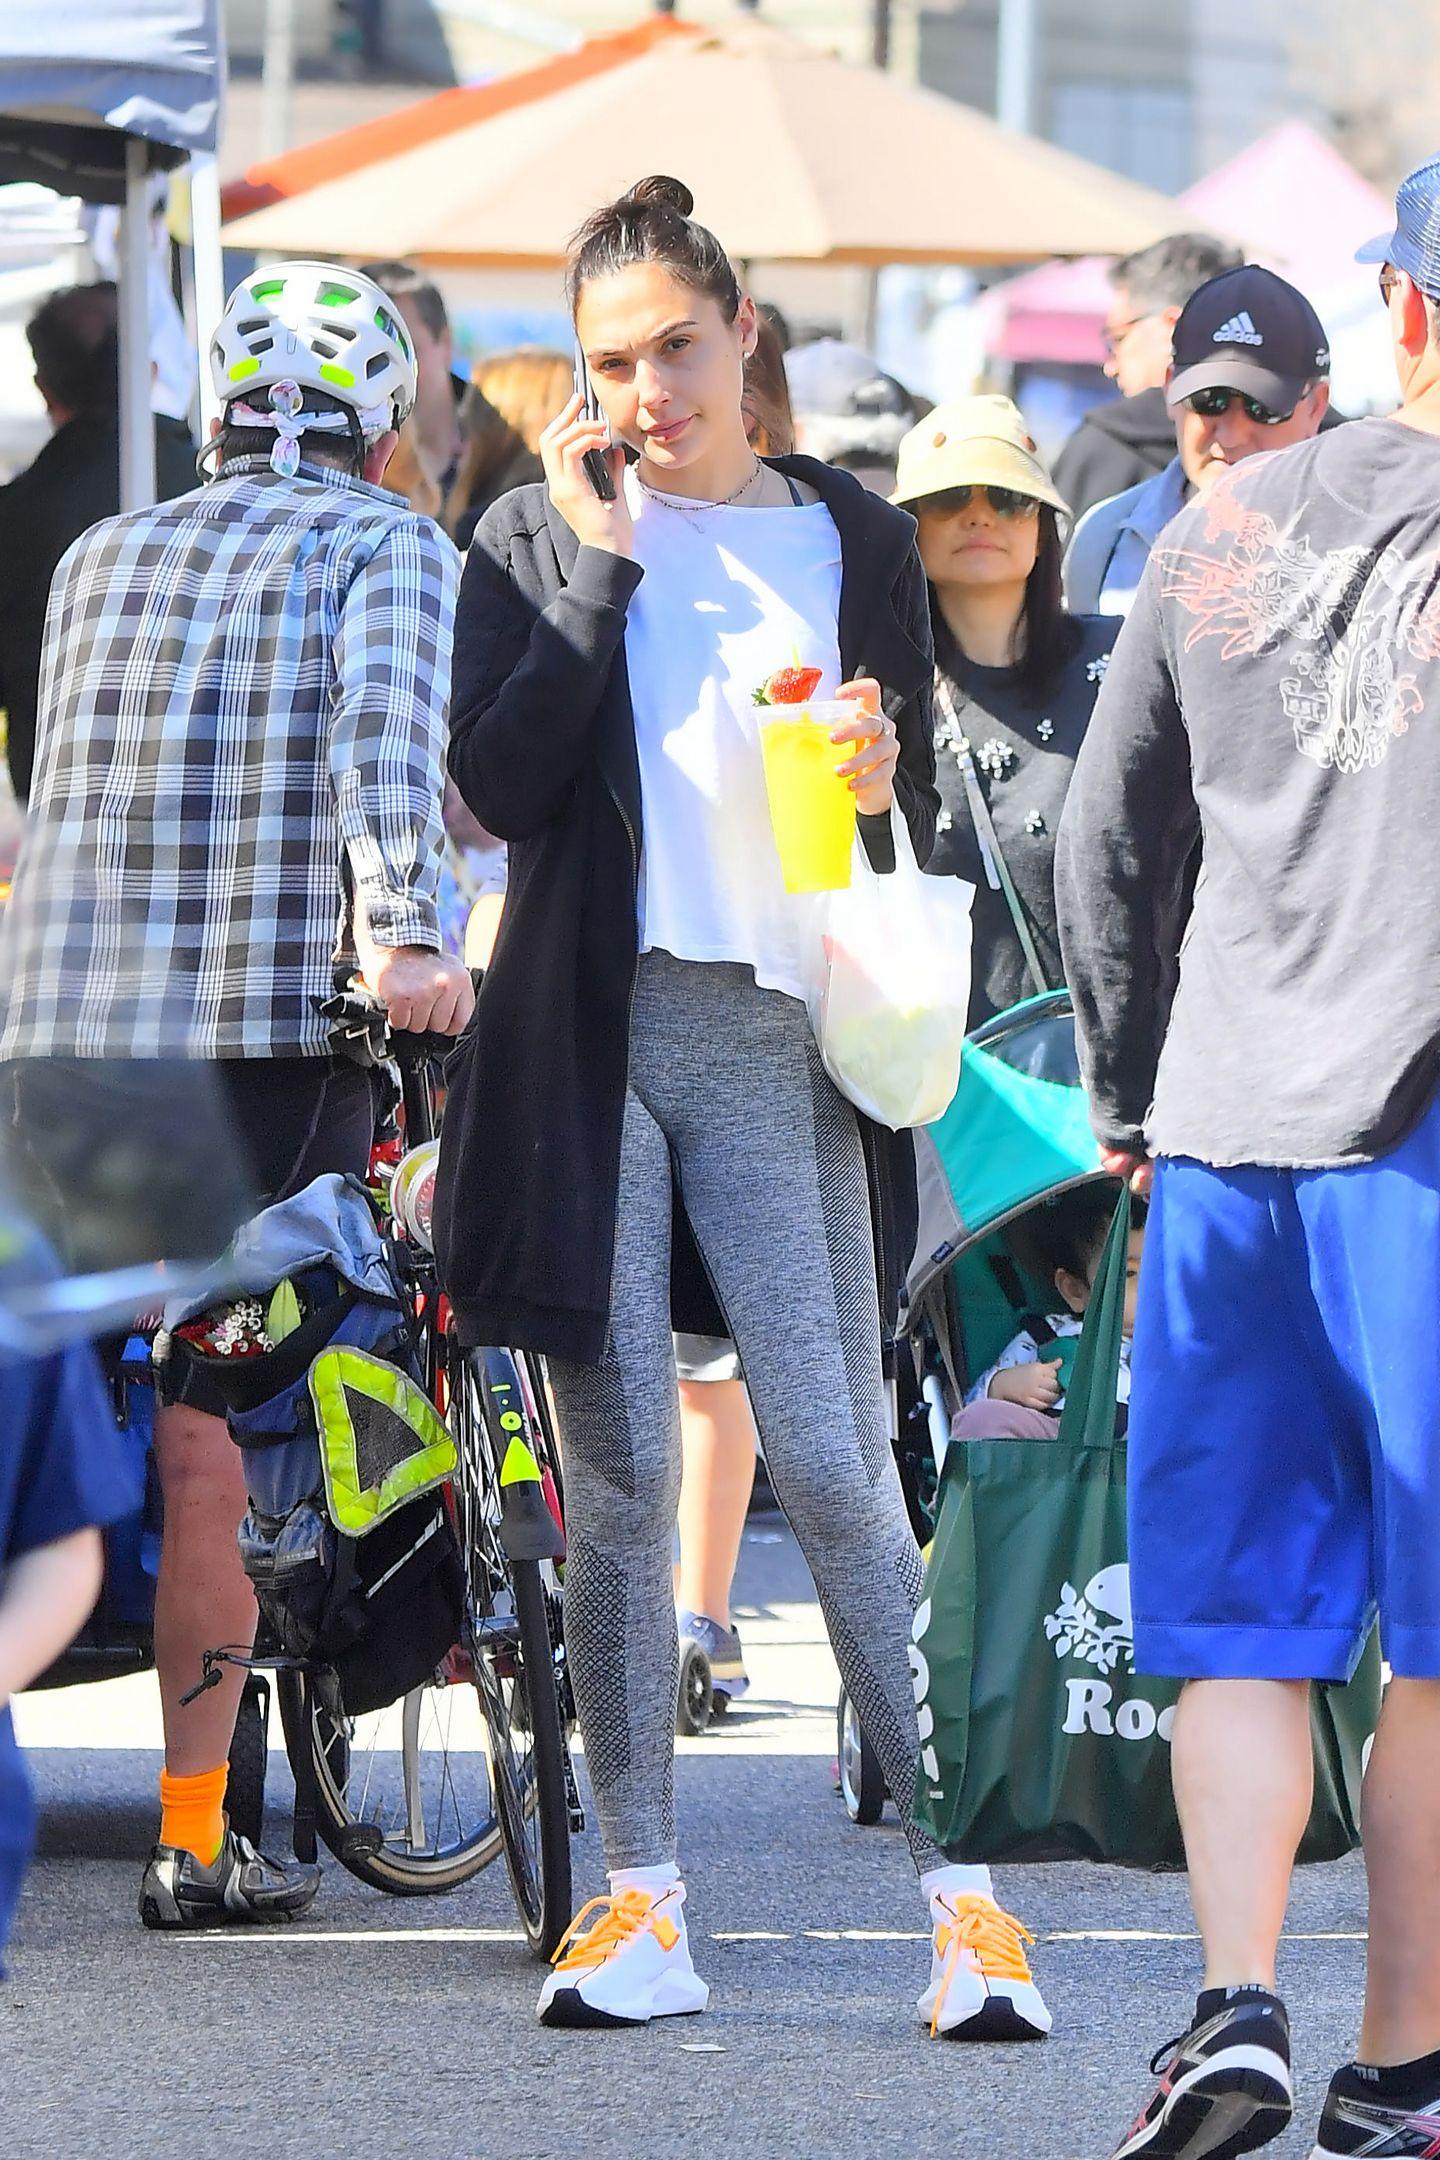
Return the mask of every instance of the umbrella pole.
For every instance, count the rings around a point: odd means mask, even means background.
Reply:
[[[147,149],[143,139],[130,134],[126,140],[126,191],[121,220],[119,308],[120,348],[120,497],[122,510],[139,509],[154,502],[156,491],[154,426],[152,417],[149,303],[150,252]]]
[[[200,432],[201,445],[209,438],[210,420],[219,416],[220,407],[210,377],[209,346],[224,305],[220,186],[216,156],[208,153],[194,155],[190,162],[191,231],[194,307],[194,333],[198,352]]]
[[[879,290],[880,272],[878,268],[869,268],[864,274],[864,294],[862,306],[863,330],[861,342],[865,351],[871,355],[875,355],[879,329]]]
[[[996,116],[1003,125],[1027,135],[1032,129],[1036,65],[1036,0],[1001,0],[998,33]]]

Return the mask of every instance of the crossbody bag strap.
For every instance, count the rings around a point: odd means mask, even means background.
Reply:
[[[1056,987],[1048,978],[1000,843],[956,704],[944,674],[936,669],[935,694],[954,735],[954,747],[984,869],[992,890],[1001,890],[1036,993],[1046,994]]]

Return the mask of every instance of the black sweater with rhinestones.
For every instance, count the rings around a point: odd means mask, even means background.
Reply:
[[[1054,838],[1075,761],[1120,622],[1110,618],[1078,618],[1080,637],[1075,653],[1039,692],[1022,687],[1017,669],[978,666],[964,658],[937,607],[932,607],[938,671],[949,688],[963,735],[968,739],[999,842],[1052,987],[1062,983],[1053,882]],[[936,699],[936,774],[943,804],[929,871],[963,877],[975,886],[971,1026],[1032,994],[1034,987],[1002,891],[992,888],[983,866],[943,700]]]

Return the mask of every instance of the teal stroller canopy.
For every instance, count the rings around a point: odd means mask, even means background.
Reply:
[[[1067,991],[1032,998],[987,1022],[966,1041],[958,1093],[941,1119],[915,1133],[921,1224],[907,1289],[911,1314],[917,1311],[928,1287],[967,1250],[1044,1199],[1104,1177],[1078,1072],[1072,1005]]]

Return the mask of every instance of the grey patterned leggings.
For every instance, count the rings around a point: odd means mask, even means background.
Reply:
[[[918,1740],[906,1646],[922,1573],[887,1436],[879,1358],[879,1324],[868,1194],[855,1114],[823,1073],[803,1006],[734,965],[682,962],[658,951],[640,959],[625,1115],[609,1348],[599,1368],[549,1361],[564,1450],[569,1541],[564,1611],[570,1668],[607,1862],[611,1868],[661,1864],[675,1858],[673,1743],[678,1654],[670,1559],[680,1480],[678,1401],[668,1302],[673,1159],[692,1227],[740,1353],[773,1484],[810,1565],[842,1676],[904,1817],[908,1818]],[[912,1828],[910,1850],[922,1869],[944,1858]]]

